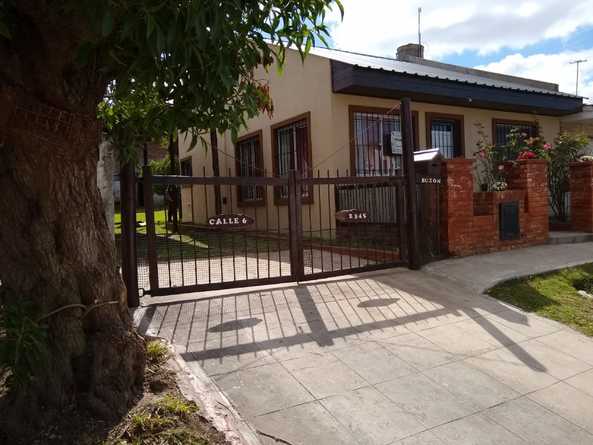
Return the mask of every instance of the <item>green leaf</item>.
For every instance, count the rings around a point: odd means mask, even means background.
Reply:
[[[305,52],[304,50],[305,55],[309,54],[314,42],[314,39],[312,35],[309,35],[307,38],[306,43]]]

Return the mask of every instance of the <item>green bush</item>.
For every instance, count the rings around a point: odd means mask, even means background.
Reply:
[[[9,389],[22,387],[30,382],[36,370],[47,362],[48,354],[47,329],[38,322],[38,317],[33,311],[33,305],[24,299],[12,304],[3,304],[0,308],[0,375],[6,376],[6,384]]]
[[[593,293],[593,277],[585,277],[574,281],[573,285],[575,289],[584,291],[588,293]]]

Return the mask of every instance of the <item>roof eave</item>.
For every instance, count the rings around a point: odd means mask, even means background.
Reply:
[[[331,60],[333,93],[351,94],[399,99],[406,96],[416,101],[478,108],[556,116],[562,116],[580,112],[583,104],[582,98],[566,95],[528,91],[517,89],[504,88],[410,74],[357,66]]]

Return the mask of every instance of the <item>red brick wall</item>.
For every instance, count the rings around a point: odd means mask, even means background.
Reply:
[[[572,229],[578,231],[593,232],[593,162],[578,162],[570,165],[570,198],[571,212],[570,216]]]
[[[511,249],[516,247],[544,243],[548,237],[548,212],[547,165],[546,161],[519,161],[505,166],[509,190],[502,192],[486,192],[474,193],[473,172],[473,160],[462,159],[444,160],[442,169],[443,183],[441,190],[441,237],[444,250],[451,255],[463,255]],[[501,241],[499,229],[499,203],[519,200],[519,209],[520,239]]]

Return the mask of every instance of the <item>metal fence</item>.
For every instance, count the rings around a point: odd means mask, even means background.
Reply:
[[[145,224],[137,233],[139,285],[145,292],[155,295],[295,281],[395,266],[406,262],[401,248],[403,228],[402,223],[404,186],[402,177],[360,177],[318,176],[301,177],[295,170],[282,177],[208,177],[152,176],[149,168],[145,168],[143,181],[145,193]],[[172,216],[168,205],[154,206],[152,190],[158,189],[176,189],[181,196],[180,211]],[[261,199],[247,203],[241,200],[244,187],[256,187],[261,190]],[[215,202],[217,187],[220,191],[220,202]],[[284,196],[279,193],[280,188],[288,191]]]

